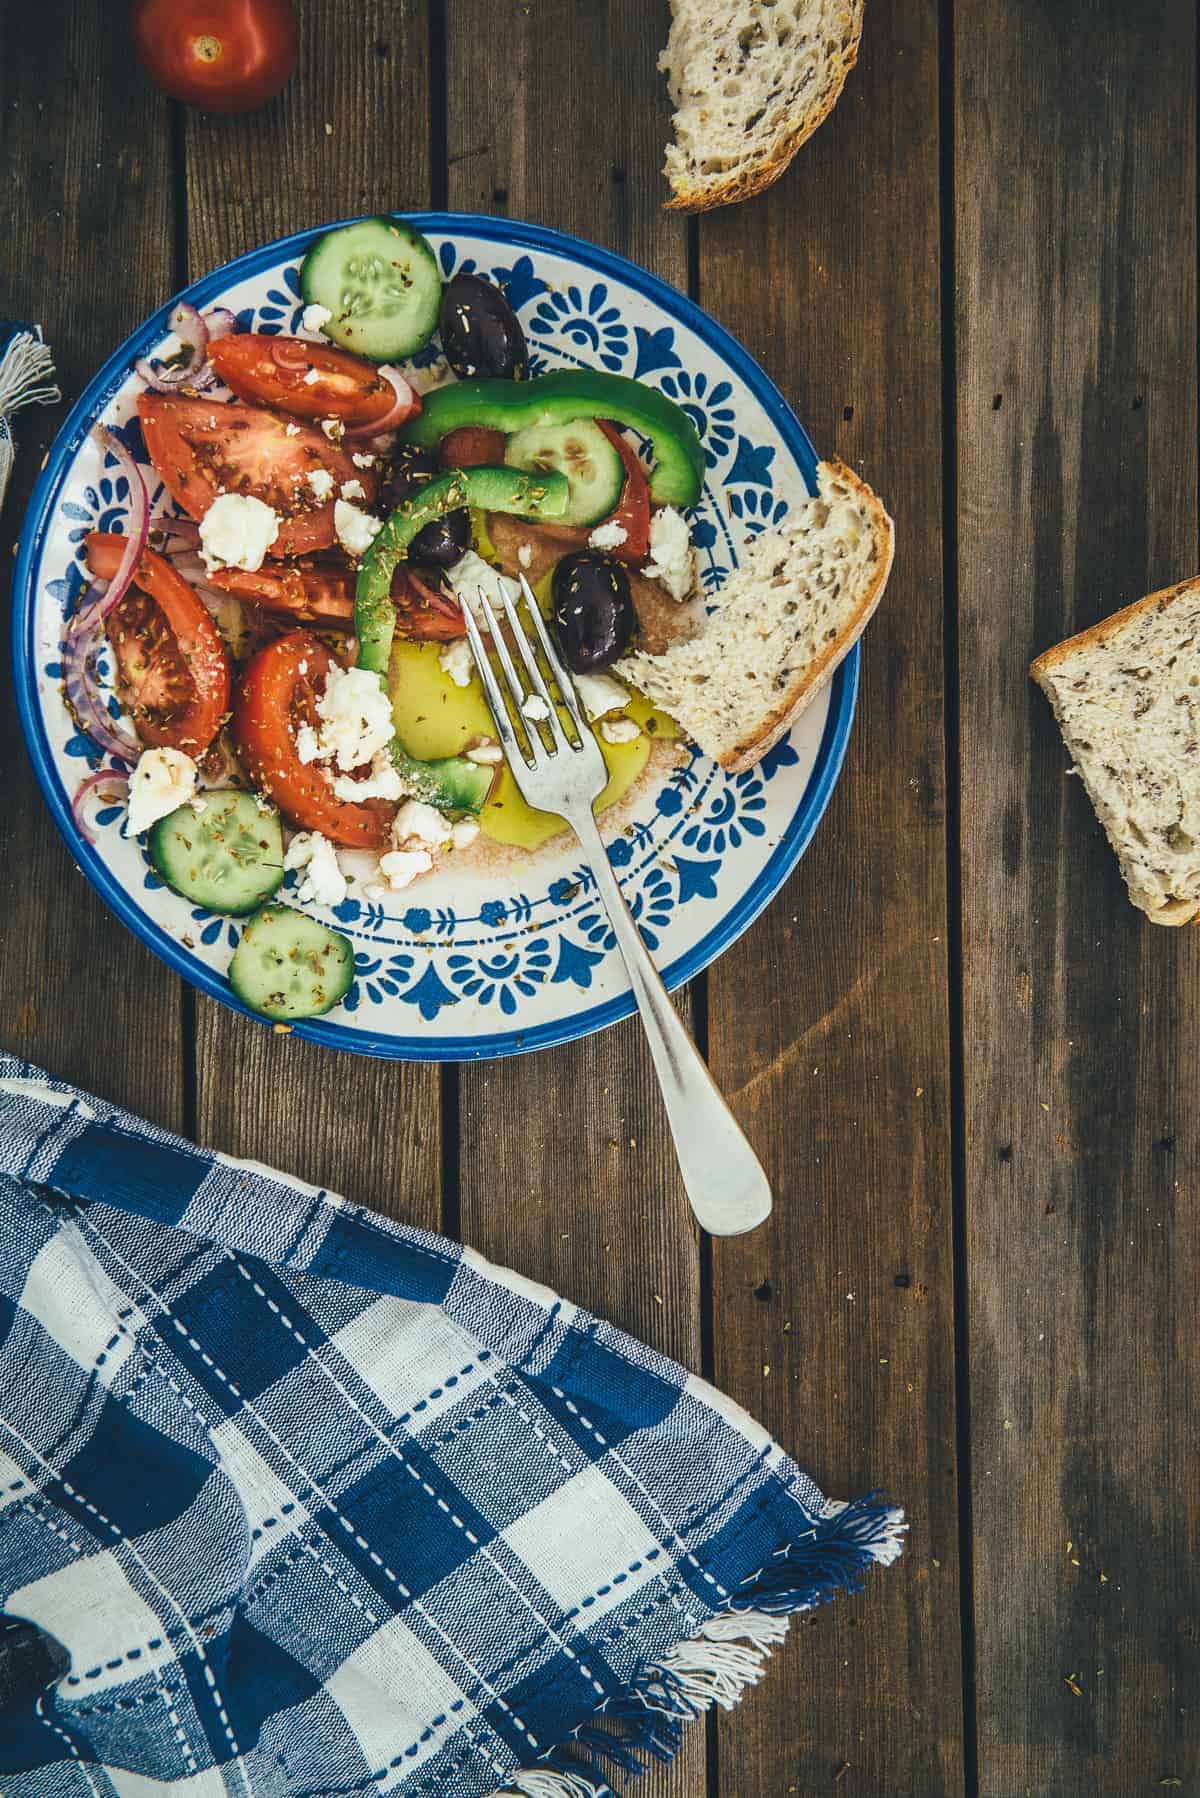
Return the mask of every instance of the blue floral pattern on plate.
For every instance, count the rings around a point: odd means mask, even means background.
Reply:
[[[357,958],[354,987],[330,1018],[296,1028],[319,1040],[372,1053],[434,1058],[502,1053],[592,1030],[629,1010],[628,990],[611,931],[573,839],[564,835],[533,857],[491,855],[456,872],[450,862],[401,896],[368,897],[369,876],[357,880],[335,912],[310,908],[351,937]],[[806,491],[815,458],[802,433],[759,372],[704,316],[628,263],[533,227],[440,215],[423,222],[445,275],[475,271],[503,285],[529,336],[532,368],[595,367],[645,380],[676,400],[694,420],[706,453],[705,491],[691,521],[706,592],[717,592],[754,536],[779,522]],[[853,679],[844,677],[835,712],[825,695],[753,773],[729,778],[692,748],[667,756],[611,823],[609,854],[646,940],[662,966],[694,972],[745,924],[799,855],[833,784],[853,705]],[[36,764],[60,824],[80,777],[102,759],[71,722],[61,688],[61,630],[86,585],[81,546],[89,530],[122,530],[129,494],[112,457],[102,455],[86,427],[101,417],[145,464],[130,367],[154,342],[153,320],[98,377],[64,432],[30,512],[39,512],[38,545],[18,572],[25,575],[28,693],[23,710]],[[90,814],[97,848],[71,843],[89,878],[166,960],[232,1004],[224,972],[242,925],[186,904],[157,879],[140,844],[124,835],[124,807],[109,804]],[[300,329],[302,239],[251,254],[190,291],[197,304],[229,306],[242,327],[275,335]],[[164,512],[166,496],[151,478],[152,512]],[[436,344],[414,360],[425,367],[436,359]]]

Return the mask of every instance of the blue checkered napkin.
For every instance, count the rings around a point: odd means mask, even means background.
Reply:
[[[392,1224],[274,1171],[201,1150],[0,1055],[0,1789],[7,1798],[371,1798],[470,1798],[495,1792],[594,1798],[618,1775],[674,1753],[684,1724],[713,1702],[732,1703],[755,1677],[792,1611],[807,1609],[899,1553],[900,1515],[867,1502],[835,1507],[743,1411],[677,1366],[538,1287],[436,1237]]]

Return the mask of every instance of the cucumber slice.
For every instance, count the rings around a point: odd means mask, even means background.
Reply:
[[[560,518],[564,524],[580,526],[592,524],[609,515],[619,502],[624,482],[624,468],[619,454],[593,419],[579,418],[564,424],[535,424],[516,432],[506,440],[505,465],[521,469],[559,472],[566,476],[570,485],[567,508]]]
[[[239,916],[253,910],[274,893],[284,878],[282,832],[277,812],[261,810],[253,794],[230,789],[200,795],[204,810],[198,811],[189,803],[156,822],[149,835],[149,852],[154,865],[166,883],[187,900],[215,912]]]
[[[305,302],[324,305],[332,315],[322,330],[337,344],[379,363],[410,357],[430,339],[438,323],[442,286],[437,259],[425,238],[400,218],[375,217],[326,233],[310,250],[301,268],[301,288]]]
[[[324,1015],[347,994],[354,976],[354,951],[349,938],[288,907],[268,904],[247,923],[229,966],[229,982],[235,994],[254,1010],[273,1020],[288,1021]]]

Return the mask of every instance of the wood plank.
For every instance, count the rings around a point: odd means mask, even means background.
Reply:
[[[64,399],[72,402],[100,363],[171,288],[173,252],[167,105],[142,81],[119,31],[96,10],[49,0],[35,9],[9,9],[0,16],[0,167],[4,169],[6,251],[0,283],[0,314],[38,320],[55,350]],[[182,1123],[183,1069],[180,1041],[180,988],[177,979],[129,934],[82,879],[52,825],[25,753],[9,687],[6,631],[0,758],[6,788],[0,815],[0,1008],[5,1046],[169,1126]],[[5,506],[3,580],[10,580],[12,545],[43,454],[65,414],[66,406],[19,415],[17,467]]]
[[[1187,0],[1147,0],[1133,12],[1115,0],[995,7],[986,0],[958,0],[956,26],[959,501],[964,909],[969,1298],[981,1793],[1114,1797],[1200,1777],[1195,1619],[1200,1610],[1195,1424],[1200,1377],[1195,1301],[1200,1239],[1194,1196],[1200,1140],[1195,1094],[1200,1072],[1200,934],[1151,929],[1132,908],[1042,698],[1025,677],[1032,654],[1197,566],[1195,10]]]
[[[547,1053],[461,1070],[461,1226],[464,1239],[587,1306],[697,1369],[700,1365],[699,1247],[677,1174],[640,1026],[632,1021],[597,1037]],[[668,112],[654,64],[666,31],[666,7],[633,0],[542,0],[505,11],[503,58],[496,57],[496,8],[487,0],[457,0],[448,10],[449,205],[487,212],[504,211],[573,232],[624,253],[685,289],[687,227],[659,211],[659,168]],[[641,1783],[647,1798],[694,1798],[705,1789],[705,1733],[693,1728],[674,1767],[652,1771]]]
[[[240,119],[187,115],[188,266],[192,277],[247,249],[290,231],[363,211],[424,208],[430,199],[427,9],[416,0],[357,0],[352,8],[333,0],[311,0],[303,9],[300,65],[283,95],[269,107]],[[440,1221],[441,1146],[439,1080],[436,1068],[380,1063],[333,1053],[265,1029],[202,998],[197,1001],[196,1071],[198,1128],[201,1138],[278,1164],[391,1214],[435,1229]]]
[[[942,636],[938,61],[937,9],[913,0],[888,7],[868,7],[861,60],[837,109],[781,181],[761,200],[700,220],[700,299],[765,362],[824,452],[837,452],[876,485],[898,522],[898,555],[889,591],[866,639],[861,700],[845,773],[809,854],[765,917],[709,974],[712,1066],[765,1157],[779,1198],[771,1224],[745,1239],[714,1244],[716,1381],[760,1416],[835,1497],[882,1486],[911,1519],[905,1560],[857,1599],[796,1628],[763,1690],[718,1726],[722,1792],[791,1793],[948,1794],[963,1791],[956,1503]]]

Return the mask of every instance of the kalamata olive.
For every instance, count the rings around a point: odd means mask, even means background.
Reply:
[[[631,641],[636,622],[627,570],[613,558],[582,550],[563,558],[556,566],[552,581],[553,615],[558,637],[566,662],[572,671],[581,675],[607,666],[619,658]]]
[[[471,546],[470,518],[467,509],[459,509],[425,526],[413,540],[408,552],[409,559],[416,564],[447,568],[457,563]],[[381,500],[384,510],[389,512],[418,493],[432,479],[444,472],[436,457],[411,445],[400,445],[395,451],[382,485]]]
[[[520,379],[525,375],[528,356],[524,332],[501,289],[476,274],[460,273],[444,287],[440,312],[440,333],[443,350],[453,372],[461,378],[484,377]]]

